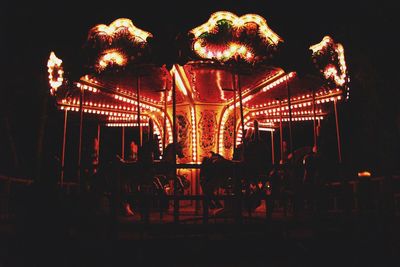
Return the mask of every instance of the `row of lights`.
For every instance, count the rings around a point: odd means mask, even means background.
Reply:
[[[285,73],[284,72],[282,69],[280,69],[273,72],[273,73],[265,77],[260,83],[263,84],[267,83],[272,80],[279,76],[280,76]],[[249,88],[242,91],[243,96],[244,95],[248,93],[248,92],[252,90],[252,87],[249,87]]]
[[[264,92],[268,91],[273,88],[284,82],[288,81],[296,75],[296,73],[294,72],[290,72],[290,73],[284,76],[269,84],[262,89],[262,92]]]
[[[163,117],[165,116],[165,112],[158,108],[147,104],[142,102],[138,105],[142,108],[149,110],[153,112],[160,112]],[[126,97],[117,95],[114,95],[114,98],[121,101],[132,104],[137,105],[137,101],[135,100],[130,99]],[[169,130],[168,133],[170,138],[170,142],[172,142],[172,137],[171,130]],[[170,125],[169,120],[167,120],[167,126]],[[135,110],[137,110],[136,107]],[[133,93],[132,95],[134,95]],[[152,100],[151,102],[153,102]],[[170,127],[169,129],[171,129]]]
[[[90,101],[86,101],[86,102],[82,103],[86,106],[94,107],[111,109],[115,109],[133,112],[137,111],[136,107],[129,107],[125,106],[108,104],[102,103],[98,103]],[[64,98],[61,102],[65,104],[79,105],[80,104],[80,100],[74,98],[73,100],[68,101],[65,99]]]
[[[286,75],[278,79],[271,83],[270,83],[261,90],[261,92],[266,92],[270,90],[284,82],[288,81],[296,76],[296,74],[295,72],[291,72]],[[246,103],[253,98],[253,95],[246,96],[248,97],[243,98],[243,104]],[[232,109],[233,107],[233,106],[229,108]],[[266,105],[267,105],[267,103],[263,104]],[[253,108],[254,108],[254,106],[250,107]],[[275,76],[271,78],[275,78]],[[255,106],[258,107],[258,105]],[[271,101],[274,102],[276,101]]]
[[[322,98],[315,101],[317,105],[318,104],[323,103],[331,101],[334,101],[335,97],[331,96],[331,95],[335,93],[334,91],[330,90],[326,92],[319,92],[315,93],[315,97],[317,97]],[[253,109],[261,108],[270,106],[274,106],[279,105],[280,101],[278,100],[274,100],[267,103],[259,104],[251,106],[250,108]],[[312,98],[312,94],[307,94],[297,97],[293,97],[291,98],[291,102],[302,101]],[[307,102],[303,103],[300,103],[291,105],[292,108],[295,108],[305,106],[311,106],[313,102]],[[283,103],[287,103],[288,101],[289,100],[285,99],[281,101]],[[337,96],[336,99],[339,100],[341,99],[341,96]],[[340,89],[336,89],[335,92],[340,92]],[[289,109],[287,105],[284,109]]]
[[[130,99],[122,96],[116,95],[114,95],[114,98],[117,100],[119,100],[130,104],[137,105],[137,101],[135,100]],[[151,111],[162,111],[159,108],[149,105],[145,103],[142,102],[138,105],[141,107],[145,109],[147,109]]]
[[[103,115],[112,116],[125,117],[132,118],[135,116],[132,114],[123,113],[117,112],[107,111],[89,108],[83,108],[83,112],[88,113]],[[69,106],[65,107],[66,106],[61,106],[60,108],[61,110],[74,111],[78,112],[81,109],[78,107],[73,107]]]
[[[121,89],[118,87],[116,87],[116,91],[124,94],[127,95],[131,96],[137,99],[137,94],[127,90]],[[144,96],[140,96],[140,100],[143,101],[150,102],[154,104],[159,104],[160,102]]]
[[[137,120],[138,116],[136,113],[135,115],[134,115],[127,117],[122,117],[108,116],[108,121],[133,121]],[[146,115],[141,115],[140,118],[142,120],[146,119],[147,118],[149,117]]]
[[[269,115],[276,116],[274,115],[279,116],[280,114],[279,108],[277,109],[272,109],[274,110],[268,109],[270,110],[265,110],[254,112],[251,113],[252,116],[256,116],[264,114]],[[313,112],[313,110],[303,110],[299,111],[291,112],[291,114],[295,116],[298,115],[303,115],[312,114]],[[282,112],[282,116],[289,115],[289,112]],[[316,113],[322,113],[322,109],[318,109],[320,110],[316,110]]]
[[[108,127],[137,127],[139,126],[138,123],[106,123],[105,125]],[[149,126],[149,123],[140,123],[140,126]]]
[[[97,88],[91,86],[80,84],[82,83],[78,83],[76,84],[78,88],[89,91],[96,93],[99,91]]]
[[[223,111],[223,113],[220,126],[219,135],[219,152],[221,153],[223,150],[223,131],[226,122],[228,118],[228,114],[234,109],[234,104],[236,103],[232,102],[228,107],[228,108]],[[294,72],[290,72],[290,73],[269,84],[261,90],[264,92],[273,88],[283,82],[295,77],[296,74]],[[251,100],[254,96],[250,95],[245,97],[242,100],[242,104],[244,104]],[[282,74],[282,71],[279,71],[273,75],[268,79],[264,82],[267,82],[273,79],[277,76]],[[243,93],[247,93],[251,89],[246,89],[248,90]]]
[[[292,118],[292,121],[313,121],[314,119],[314,117],[295,117],[297,118]],[[276,118],[272,119],[266,119],[266,122],[280,122],[280,120],[279,118]],[[288,118],[282,118],[282,122],[288,122],[291,120]],[[319,120],[323,120],[323,116],[316,116],[315,120],[316,119]]]
[[[295,118],[292,118],[292,121],[312,121],[314,120],[314,117],[299,117]],[[241,126],[238,130],[238,132],[236,140],[236,145],[238,145],[241,143],[243,134],[242,135],[242,130]],[[275,118],[273,119],[265,119],[265,121],[267,124],[276,123],[281,121],[280,118]],[[259,127],[259,131],[260,129],[268,131],[273,131],[275,130],[271,127],[272,128],[266,127]],[[245,124],[248,125],[248,122],[250,118],[248,115],[245,119]],[[287,122],[291,120],[288,118],[282,118],[282,122]],[[315,119],[319,120],[323,120],[323,116],[317,116]],[[245,127],[245,129],[249,128],[249,126]]]

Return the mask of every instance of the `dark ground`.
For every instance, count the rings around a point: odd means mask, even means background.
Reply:
[[[237,225],[232,224],[218,225],[180,225],[168,224],[148,226],[132,225],[120,229],[118,238],[105,238],[100,232],[95,230],[95,223],[80,233],[62,233],[59,229],[49,224],[40,226],[36,230],[28,227],[22,231],[8,231],[4,224],[0,246],[0,266],[220,266],[365,266],[400,266],[400,239],[399,218],[385,219],[372,215],[346,217],[338,215],[323,219],[310,218],[302,219],[276,219],[266,223],[260,223]]]

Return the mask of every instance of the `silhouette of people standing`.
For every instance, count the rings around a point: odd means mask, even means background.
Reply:
[[[99,141],[97,137],[95,137],[93,141],[93,150],[91,155],[92,169],[92,174],[93,174],[97,173],[99,165]]]
[[[134,140],[132,140],[130,144],[130,148],[129,155],[128,157],[129,161],[137,161],[138,157],[138,147]]]
[[[259,125],[257,119],[254,122],[254,130],[251,137],[249,141],[246,140],[244,144],[243,159],[246,167],[246,171],[249,181],[253,182],[257,182],[260,174],[267,172],[267,168],[268,164],[266,160],[267,150],[265,142],[261,140],[259,130]]]
[[[268,167],[267,158],[266,160],[267,150],[266,145],[260,137],[259,124],[257,120],[254,120],[254,130],[250,141],[246,141],[244,144],[243,158],[245,170],[245,181],[246,195],[252,196],[249,203],[249,208],[252,209],[256,208],[261,203],[261,199],[259,198],[261,191],[258,185],[261,179],[261,174],[266,174],[269,168]]]
[[[288,159],[289,154],[288,156],[287,142],[286,141],[282,141],[282,159],[280,160],[280,164],[284,164],[287,163]]]
[[[154,132],[153,134],[154,125],[153,120],[149,118],[148,137],[144,141],[142,145],[138,151],[138,162],[139,172],[140,186],[139,192],[141,196],[141,200],[139,204],[142,216],[145,221],[148,221],[149,217],[150,202],[148,199],[149,195],[151,194],[152,182],[155,175],[155,170],[153,166],[153,161],[159,154],[157,153],[158,149],[158,145],[155,145],[158,140],[154,140]]]

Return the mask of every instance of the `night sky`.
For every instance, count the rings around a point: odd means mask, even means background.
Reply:
[[[118,18],[125,17],[131,19],[136,26],[152,33],[164,43],[165,54],[169,55],[173,46],[171,42],[178,33],[183,34],[208,20],[211,13],[222,10],[230,11],[239,15],[255,13],[265,18],[272,29],[284,39],[287,53],[293,60],[286,67],[301,71],[308,56],[308,46],[320,42],[324,35],[331,35],[335,41],[343,44],[351,81],[349,101],[340,105],[339,114],[341,124],[344,162],[356,169],[369,169],[377,173],[398,169],[399,156],[400,110],[398,103],[399,91],[397,70],[398,46],[395,40],[398,33],[396,8],[383,1],[321,1],[317,2],[299,1],[259,1],[187,1],[186,5],[179,1],[108,1],[108,5],[98,2],[49,1],[25,3],[10,1],[1,5],[1,48],[2,52],[0,102],[0,173],[29,178],[34,176],[37,162],[46,155],[59,153],[62,134],[62,113],[57,111],[49,95],[46,63],[51,50],[65,61],[65,68],[72,67],[77,63],[89,29],[99,23],[108,24]],[[335,142],[334,117],[330,117],[323,125],[331,142]],[[45,137],[42,144],[38,141],[42,133]]]

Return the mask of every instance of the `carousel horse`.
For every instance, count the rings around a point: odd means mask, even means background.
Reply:
[[[169,183],[171,181],[176,181],[177,185],[176,189],[178,190],[177,194],[183,194],[185,189],[189,188],[190,183],[185,176],[181,175],[175,174],[176,170],[174,166],[177,155],[180,159],[184,157],[182,144],[178,143],[174,144],[175,143],[171,143],[166,146],[163,153],[162,158],[158,164],[156,173],[153,183],[158,192],[164,191],[163,192],[168,195],[171,189]]]
[[[279,190],[281,191],[275,194],[275,197],[283,201],[284,208],[286,213],[286,208],[289,198],[292,202],[294,211],[297,214],[304,209],[305,200],[312,209],[317,196],[319,197],[319,193],[318,191],[323,189],[321,186],[323,183],[319,174],[320,162],[319,154],[311,147],[307,146],[297,149],[290,154],[287,162],[283,165],[278,168],[280,168],[279,175],[275,175],[272,179],[277,180],[279,176],[281,180]]]
[[[119,170],[121,189],[126,193],[124,208],[128,216],[133,214],[132,210],[142,209],[141,205],[139,201],[135,201],[129,197],[130,195],[159,196],[161,200],[153,203],[153,208],[165,210],[168,206],[168,201],[165,197],[170,194],[171,188],[169,182],[174,179],[174,175],[175,169],[174,165],[176,156],[180,158],[184,157],[182,145],[178,143],[175,145],[171,142],[165,149],[163,155],[162,160],[158,161],[153,160],[150,152],[145,149],[153,147],[151,145],[145,146],[140,150],[138,161],[125,161],[119,157]],[[184,189],[188,188],[190,185],[189,181],[183,176],[177,175],[176,177],[178,193],[183,193]],[[144,156],[140,161],[140,155]],[[147,211],[151,207],[146,207]]]
[[[234,179],[235,171],[235,166],[234,162],[225,158],[219,154],[213,152],[209,152],[211,153],[210,157],[204,157],[201,164],[200,173],[200,183],[204,195],[209,197],[211,209],[218,208],[222,208],[222,204],[216,198],[215,192],[220,188],[224,189],[228,191],[233,188]]]

